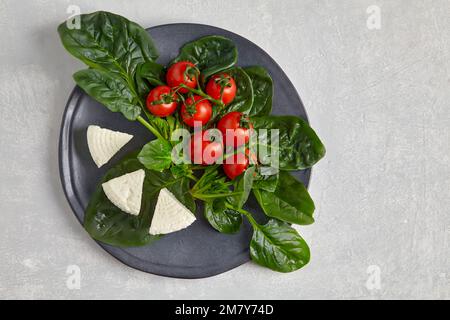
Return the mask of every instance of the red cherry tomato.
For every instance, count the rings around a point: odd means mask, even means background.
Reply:
[[[181,115],[183,120],[188,126],[193,127],[198,124],[202,126],[206,124],[210,120],[212,113],[212,107],[210,102],[201,96],[195,95],[192,100],[191,96],[187,99],[185,101],[181,108]]]
[[[173,114],[176,109],[178,105],[176,94],[172,92],[170,87],[166,86],[158,86],[151,90],[148,96],[146,101],[147,109],[154,115],[160,117],[165,117]]]
[[[248,156],[242,153],[238,153],[240,154],[235,154],[232,156],[224,160],[223,169],[228,178],[232,180],[239,176],[248,168],[249,164],[249,161]],[[246,150],[246,154],[248,154],[248,150]]]
[[[191,137],[190,144],[190,149],[189,147],[191,161],[195,164],[210,165],[216,162],[223,154],[223,146],[221,142],[209,140],[205,131],[200,133],[196,133]]]
[[[217,125],[217,129],[221,131],[223,135],[225,143],[228,145],[227,141],[232,141],[234,147],[236,148],[240,146],[249,142],[251,130],[254,127],[248,122],[248,128],[242,127],[241,123],[244,115],[242,113],[234,111],[227,114],[220,119]],[[234,136],[234,139],[231,138]]]
[[[237,89],[236,84],[233,78],[229,75],[225,73],[213,75],[208,82],[206,86],[206,93],[214,99],[218,100],[222,97],[222,102],[226,105],[232,102],[235,98]]]
[[[194,64],[188,61],[181,61],[171,65],[167,71],[166,76],[166,81],[168,85],[173,88],[178,87],[181,83],[191,88],[195,88],[197,85],[197,78],[196,74],[197,70]],[[189,89],[182,88],[177,91],[183,93],[187,93]]]

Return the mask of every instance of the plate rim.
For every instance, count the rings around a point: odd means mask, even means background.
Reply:
[[[72,142],[70,138],[75,113],[84,94],[81,88],[75,85],[70,94],[66,103],[62,118],[59,132],[58,151],[58,161],[60,180],[65,197],[74,215],[83,228],[83,232],[87,233],[83,226],[83,221],[76,212],[85,212],[80,200],[77,195],[72,177],[72,161],[69,155],[68,150],[72,148]],[[225,271],[219,267],[208,268],[206,272],[201,275],[171,275],[159,270],[145,268],[139,260],[134,256],[120,247],[114,247],[94,239],[89,235],[90,240],[91,239],[116,260],[129,267],[150,274],[172,278],[183,279],[198,279],[212,277],[232,270],[250,261],[249,252],[249,248],[244,249],[240,254],[236,255],[234,260]],[[231,34],[246,41],[260,50],[262,54],[268,58],[276,68],[278,68],[285,77],[288,82],[295,90],[296,96],[300,102],[305,114],[303,118],[309,124],[309,119],[307,111],[297,89],[288,76],[277,62],[261,47],[245,37],[231,31],[211,25],[198,23],[184,23],[170,23],[152,26],[145,29],[148,33],[155,29],[171,26],[194,26],[212,28]],[[312,175],[312,167],[307,175],[305,187],[309,188]],[[183,268],[184,271],[190,267],[171,266],[176,269]],[[151,263],[151,267],[161,268],[157,264]]]

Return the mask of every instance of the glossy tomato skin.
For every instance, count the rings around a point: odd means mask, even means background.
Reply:
[[[234,111],[227,114],[221,118],[217,124],[217,128],[221,131],[224,138],[225,143],[232,138],[227,139],[227,134],[234,136],[233,143],[234,147],[236,148],[240,146],[249,142],[252,126],[253,125],[249,124],[249,128],[245,128],[241,126],[241,120],[244,116],[241,112]]]
[[[190,77],[190,76],[186,74],[186,69],[189,67],[195,68],[194,64],[188,61],[181,61],[175,63],[171,65],[167,71],[166,76],[166,81],[168,85],[172,88],[177,87],[181,84],[183,84],[191,88],[195,88],[197,85],[197,77],[195,76]],[[177,91],[183,93],[187,93],[189,89],[182,88]]]
[[[245,172],[249,165],[249,158],[241,153],[239,157],[237,153],[231,157],[233,161],[231,162],[233,163],[227,163],[229,159],[224,160],[223,169],[225,173],[229,179],[233,180],[240,175]]]
[[[183,120],[188,126],[193,127],[197,124],[204,125],[209,121],[212,115],[212,107],[210,102],[201,96],[196,95],[187,99],[186,99],[181,108],[181,115]],[[194,113],[190,112],[192,109]]]
[[[225,73],[213,75],[208,82],[206,86],[206,93],[214,99],[219,100],[221,96],[221,91],[223,86],[222,102],[226,105],[232,102],[235,98],[237,89],[236,84],[233,78],[229,75]],[[222,79],[227,79],[228,85],[224,86],[220,83]]]
[[[174,113],[178,105],[176,94],[172,92],[171,88],[167,86],[158,86],[152,89],[147,97],[146,102],[147,109],[154,115],[160,117],[165,117],[170,115]],[[165,96],[166,97],[171,97],[173,101],[168,103],[154,104],[155,101],[163,100]]]
[[[191,162],[195,164],[210,165],[214,163],[223,156],[223,146],[221,142],[214,141],[210,141],[207,137],[206,132],[200,132],[202,133],[197,133],[192,136],[190,142],[190,147],[189,149]]]

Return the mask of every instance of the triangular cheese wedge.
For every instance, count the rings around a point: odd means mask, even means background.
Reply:
[[[112,203],[123,211],[133,215],[139,215],[141,204],[143,184],[145,176],[145,172],[142,168],[138,170],[110,180],[102,184],[103,189],[107,197]]]
[[[167,189],[163,187],[159,194],[152,221],[149,233],[153,235],[166,234],[181,230],[191,225],[196,219],[193,213],[188,209]]]
[[[125,133],[114,131],[108,129],[102,128],[96,125],[90,125],[87,130],[87,140],[90,153],[94,161],[99,168],[109,161],[121,148],[133,138],[133,136]]]

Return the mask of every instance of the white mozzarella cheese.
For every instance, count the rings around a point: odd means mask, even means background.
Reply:
[[[133,136],[129,134],[102,128],[96,125],[90,125],[87,130],[87,140],[90,153],[94,161],[99,168],[109,161],[121,148],[133,138]]]
[[[163,188],[160,192],[158,198],[153,217],[149,233],[153,235],[162,234],[166,234],[181,230],[191,225],[196,219],[193,213],[188,209],[167,189]]]
[[[116,206],[125,212],[134,215],[139,215],[141,205],[143,185],[145,176],[145,172],[142,168],[138,170],[115,178],[102,184],[103,189],[108,199]]]

